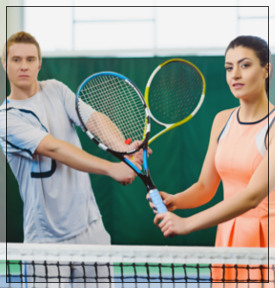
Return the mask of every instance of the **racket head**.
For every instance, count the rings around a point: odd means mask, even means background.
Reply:
[[[131,154],[137,151],[142,147],[147,144],[149,138],[150,124],[149,112],[142,94],[135,84],[123,75],[116,73],[107,71],[93,74],[83,81],[79,87],[76,94],[76,110],[81,123],[84,129],[90,137],[98,146],[104,150],[108,150],[111,152],[124,155]],[[118,128],[120,134],[123,138],[123,141],[118,141],[110,146],[108,142],[112,137],[118,137],[116,129],[112,129],[115,127],[107,125],[101,126],[100,132],[95,125],[91,129],[90,120],[95,111],[100,112],[101,115],[107,116],[110,121]],[[139,147],[129,150],[127,146],[136,140],[143,141]]]
[[[192,63],[186,60],[175,58],[176,59],[171,59],[159,65],[152,73],[147,83],[145,93],[145,100],[148,108],[149,108],[151,117],[159,124],[168,128],[158,136],[188,121],[197,113],[203,102],[205,94],[205,80],[203,75],[199,69]]]

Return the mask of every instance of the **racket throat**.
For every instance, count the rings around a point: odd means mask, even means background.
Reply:
[[[146,187],[146,188],[148,192],[152,190],[156,189],[156,187],[151,178],[149,172],[147,172],[146,175],[140,174],[139,176],[142,181]]]

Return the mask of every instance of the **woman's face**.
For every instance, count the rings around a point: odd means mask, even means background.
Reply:
[[[225,58],[226,79],[232,93],[235,97],[239,99],[248,100],[263,94],[265,91],[265,80],[268,76],[268,65],[265,67],[261,67],[259,58],[256,56],[255,52],[251,49],[240,46],[232,48],[227,51]]]

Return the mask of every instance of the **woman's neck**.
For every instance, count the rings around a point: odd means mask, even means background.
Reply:
[[[239,120],[242,122],[255,122],[263,118],[274,109],[274,105],[268,101],[266,94],[264,96],[260,97],[259,97],[253,101],[245,101],[241,99],[240,101]]]

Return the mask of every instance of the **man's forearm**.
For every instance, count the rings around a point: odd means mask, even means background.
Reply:
[[[110,162],[92,155],[73,145],[64,141],[57,139],[50,135],[47,135],[41,142],[36,150],[36,153],[49,157],[79,171],[103,175],[109,175],[110,165],[113,165]]]

